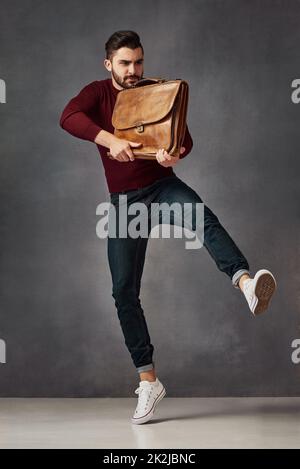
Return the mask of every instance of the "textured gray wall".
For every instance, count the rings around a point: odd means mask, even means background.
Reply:
[[[159,377],[165,383],[169,396],[236,396],[299,395],[300,364],[292,362],[292,341],[300,337],[299,258],[299,126],[300,106],[291,102],[291,81],[300,77],[300,1],[165,0],[161,1],[40,1],[2,0],[0,19],[0,76],[7,84],[7,102],[0,105],[1,131],[1,310],[0,339],[6,343],[6,363],[0,365],[0,396],[132,396],[138,377],[124,342],[111,293],[111,281],[106,255],[107,241],[96,237],[96,206],[109,198],[101,162],[95,145],[72,137],[59,127],[59,117],[68,100],[90,81],[110,77],[103,66],[104,44],[111,33],[119,29],[134,29],[140,34],[145,50],[145,75],[187,79],[190,85],[188,124],[194,141],[192,153],[174,171],[195,190],[216,214],[248,259],[253,274],[260,268],[269,268],[276,275],[279,287],[268,312],[257,319],[251,315],[244,297],[232,287],[229,277],[218,270],[205,248],[195,251],[185,249],[183,240],[151,239],[149,243],[143,279],[141,298],[149,328]]]

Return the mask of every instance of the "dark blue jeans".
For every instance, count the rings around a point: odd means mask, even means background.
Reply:
[[[143,310],[141,305],[139,296],[148,238],[140,236],[136,238],[130,237],[109,237],[107,245],[109,263],[112,279],[112,295],[115,301],[118,316],[125,340],[126,345],[131,355],[134,364],[138,372],[151,370],[154,366],[153,354],[154,348],[151,342]],[[214,213],[204,204],[204,235],[203,244],[217,265],[218,269],[229,276],[234,287],[239,289],[238,282],[243,273],[249,273],[249,266],[248,262]],[[134,202],[142,202],[149,208],[151,203],[191,203],[193,208],[197,202],[204,203],[195,191],[174,174],[158,180],[152,184],[143,188],[110,194],[110,200],[117,210],[120,201],[119,196],[127,194],[127,207]],[[170,225],[178,223],[171,216]],[[128,223],[133,218],[128,215]],[[148,209],[148,216],[151,217],[151,211]],[[163,222],[160,217],[159,223]],[[117,218],[117,226],[119,222]]]

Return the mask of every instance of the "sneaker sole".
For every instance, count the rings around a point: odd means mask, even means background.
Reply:
[[[163,389],[159,395],[154,402],[152,407],[150,411],[148,412],[146,416],[138,418],[131,418],[131,422],[134,424],[141,424],[145,423],[150,420],[151,420],[153,416],[156,409],[157,404],[161,401],[166,394],[166,391],[164,387]]]
[[[276,289],[276,282],[273,276],[269,273],[264,273],[259,276],[255,288],[255,294],[258,300],[257,304],[254,311],[255,316],[260,314],[267,310],[271,298]]]

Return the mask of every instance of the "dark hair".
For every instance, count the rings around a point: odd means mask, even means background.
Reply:
[[[136,32],[132,31],[125,31],[117,31],[111,35],[105,44],[106,55],[106,59],[112,60],[113,56],[114,56],[114,52],[123,47],[127,47],[131,49],[135,49],[136,48],[141,47],[144,54],[144,51],[139,36]]]

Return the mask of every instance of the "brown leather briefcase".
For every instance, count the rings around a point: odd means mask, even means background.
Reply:
[[[174,156],[179,156],[186,129],[186,121],[188,101],[188,83],[182,79],[167,80],[160,78],[144,78],[136,83],[134,87],[122,90],[118,93],[112,117],[112,124],[114,128],[114,135],[120,138],[134,142],[142,143],[141,147],[131,149],[136,158],[149,159],[156,159],[156,154],[159,149],[163,148],[170,154]],[[109,152],[107,154],[112,160],[113,158]]]

